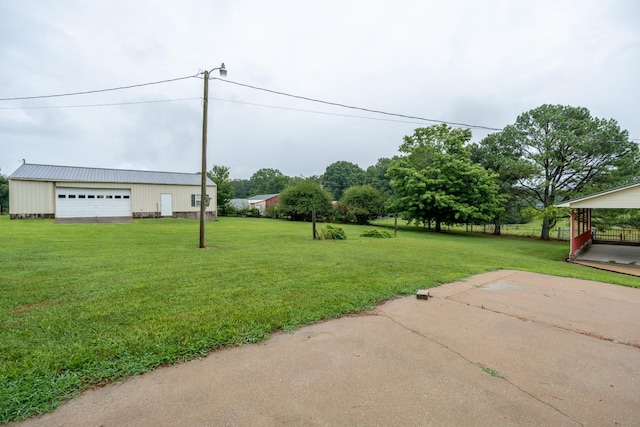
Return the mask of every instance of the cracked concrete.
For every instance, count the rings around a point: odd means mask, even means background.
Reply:
[[[640,289],[515,271],[497,271],[430,289],[430,300],[417,300],[415,296],[392,300],[361,316],[349,316],[302,328],[290,334],[276,334],[267,342],[214,352],[207,357],[173,367],[165,367],[122,383],[91,390],[50,414],[22,422],[22,426],[67,426],[328,425],[494,425],[612,426],[637,425],[640,414]]]

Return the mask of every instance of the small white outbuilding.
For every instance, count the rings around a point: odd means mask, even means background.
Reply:
[[[201,175],[197,173],[183,173],[59,166],[32,164],[25,163],[9,176],[9,192],[10,218],[77,218],[100,217],[173,217],[198,218],[200,210]],[[210,203],[206,208],[207,219],[215,219],[217,215],[216,196],[216,184],[207,178],[207,199]]]

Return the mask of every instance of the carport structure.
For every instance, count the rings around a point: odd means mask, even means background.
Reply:
[[[594,242],[601,240],[612,244],[615,239],[618,244],[640,245],[640,238],[638,233],[630,235],[622,233],[617,233],[617,240],[610,236],[601,235],[592,227],[592,209],[640,209],[640,182],[604,191],[558,204],[557,207],[571,207],[571,234],[570,259],[574,259]]]

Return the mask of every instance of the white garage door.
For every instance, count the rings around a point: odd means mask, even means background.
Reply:
[[[129,189],[100,189],[78,188],[56,188],[56,217],[61,218],[102,217],[118,217],[131,216],[131,202]]]

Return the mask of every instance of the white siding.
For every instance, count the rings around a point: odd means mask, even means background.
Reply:
[[[25,215],[40,214],[53,215],[55,212],[55,191],[53,182],[24,181],[11,179],[9,182],[10,215]]]
[[[570,203],[570,208],[600,208],[615,209],[636,208],[640,208],[640,186],[633,187],[599,195],[583,200],[575,201]]]

